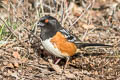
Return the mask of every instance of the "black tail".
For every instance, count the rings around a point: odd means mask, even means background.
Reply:
[[[108,45],[97,43],[76,43],[76,44],[78,48],[82,48],[90,46],[103,46],[108,47],[112,47],[112,45]]]

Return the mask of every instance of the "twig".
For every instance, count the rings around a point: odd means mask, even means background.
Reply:
[[[5,25],[8,30],[18,39],[18,37],[10,27],[8,27],[8,26],[2,18],[0,18],[0,19]]]
[[[16,34],[14,32],[12,29],[12,27],[11,29],[1,17],[0,19],[5,25],[5,26],[16,38],[22,45],[23,46],[27,49],[29,48],[27,47],[26,47]]]
[[[79,18],[80,20],[82,16],[83,18],[83,16],[88,10],[92,5],[92,3],[90,3],[83,13],[79,16],[75,22],[73,22],[73,24],[69,27],[71,27],[78,22]]]
[[[53,2],[56,9],[57,4],[56,1],[57,0],[53,0]]]
[[[39,39],[37,40],[41,42],[41,38],[39,38],[34,34],[31,32],[26,28],[25,28],[28,32],[28,33],[33,35],[36,39]]]
[[[61,13],[62,11],[61,16],[61,21],[60,22],[62,23],[64,16],[64,1],[62,0],[62,5],[61,6],[62,10]]]

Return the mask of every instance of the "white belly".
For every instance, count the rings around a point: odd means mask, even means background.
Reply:
[[[59,50],[56,48],[54,46],[50,41],[52,39],[48,39],[44,41],[41,41],[42,44],[45,49],[52,54],[58,57],[63,57],[60,51],[61,50]]]

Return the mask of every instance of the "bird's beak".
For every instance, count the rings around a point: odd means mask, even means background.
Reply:
[[[38,22],[37,25],[38,27],[42,27],[46,25],[45,24],[41,22]]]

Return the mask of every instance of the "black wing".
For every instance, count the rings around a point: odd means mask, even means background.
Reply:
[[[76,37],[68,32],[68,31],[63,28],[63,29],[60,30],[61,33],[64,34],[68,41],[72,42],[76,41]]]

